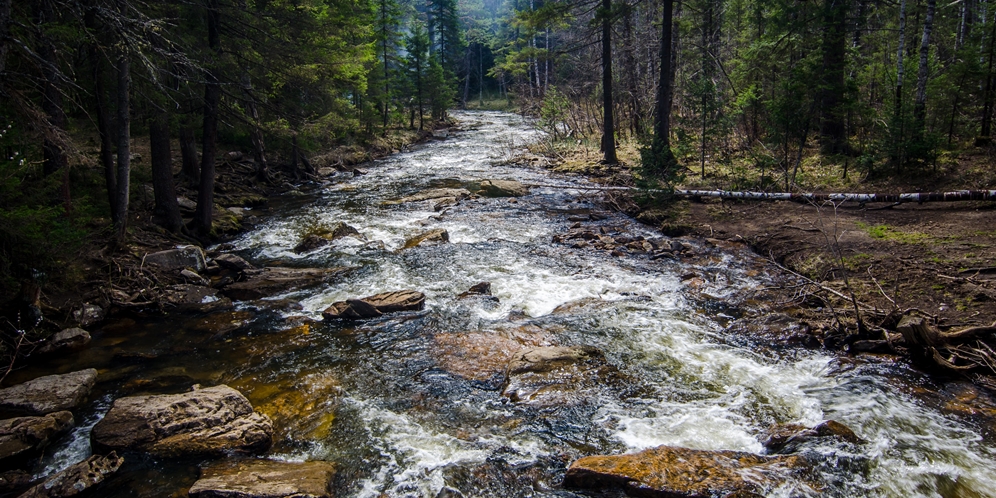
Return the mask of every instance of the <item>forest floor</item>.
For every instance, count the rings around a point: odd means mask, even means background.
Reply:
[[[996,202],[873,204],[809,204],[784,201],[735,201],[706,198],[681,200],[666,210],[638,207],[631,192],[613,191],[604,196],[605,203],[669,234],[691,236],[725,243],[742,244],[772,263],[772,271],[784,273],[786,284],[779,289],[767,289],[757,299],[769,309],[804,325],[812,337],[768,337],[813,347],[813,336],[827,348],[846,349],[855,339],[854,303],[849,298],[852,294],[861,309],[863,323],[879,338],[897,339],[896,326],[901,315],[918,315],[942,332],[996,324]],[[926,171],[871,180],[852,171],[849,179],[843,180],[841,166],[812,167],[813,157],[808,160],[807,175],[801,176],[797,192],[849,192],[891,194],[969,189],[996,189],[996,161],[991,150],[975,149],[963,154],[946,156],[936,171]],[[554,157],[553,170],[583,174],[602,184],[632,186],[634,177],[628,165],[636,164],[635,146],[621,147],[621,166],[598,165],[599,151],[579,146],[533,151]],[[704,179],[698,171],[687,170],[683,188],[752,190],[735,186],[746,184],[740,170],[737,176],[708,168]],[[972,377],[991,389],[996,388],[996,377],[990,375]],[[873,352],[894,352],[892,342],[881,341]],[[766,191],[783,191],[774,185]]]

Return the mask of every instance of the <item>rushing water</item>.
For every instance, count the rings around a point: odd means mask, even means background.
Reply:
[[[823,494],[830,496],[996,496],[996,454],[979,429],[912,397],[916,376],[891,363],[842,364],[836,357],[813,351],[768,351],[725,340],[723,330],[741,297],[767,280],[749,254],[685,240],[700,257],[691,262],[637,254],[615,257],[601,251],[551,243],[552,237],[571,228],[570,216],[598,211],[601,219],[583,224],[652,237],[656,234],[621,215],[600,212],[585,198],[582,179],[557,177],[541,169],[503,163],[517,148],[539,137],[522,119],[509,113],[455,113],[464,131],[369,165],[367,175],[340,179],[306,194],[277,200],[258,227],[233,242],[234,250],[256,264],[310,267],[345,266],[356,269],[339,281],[253,303],[240,303],[224,319],[239,322],[238,330],[213,334],[202,322],[210,317],[181,315],[113,324],[96,333],[93,347],[59,366],[64,371],[93,365],[102,371],[95,400],[68,442],[53,448],[37,472],[46,475],[89,454],[88,431],[118,395],[183,391],[193,384],[232,384],[275,419],[278,439],[269,457],[290,460],[330,460],[340,465],[336,488],[342,496],[434,496],[447,486],[469,496],[576,496],[558,485],[566,466],[578,456],[628,452],[660,445],[764,452],[758,438],[771,423],[816,424],[829,418],[845,423],[868,442],[862,445],[812,443],[802,450],[816,463]],[[623,382],[580,387],[554,406],[512,402],[501,394],[502,375],[468,372],[467,365],[487,364],[488,349],[511,345],[587,345],[599,348],[622,375]],[[106,492],[123,496],[172,496],[185,493],[202,461],[162,461],[134,457]],[[426,311],[396,314],[360,323],[314,323],[331,302],[399,289],[415,289],[427,295]],[[428,188],[472,186],[484,179],[512,179],[539,186],[524,198],[474,198],[436,213],[428,203],[384,203]],[[339,221],[355,227],[365,238],[347,237],[316,251],[298,256],[292,249],[310,229]],[[436,227],[448,230],[450,243],[401,250],[405,238]],[[455,298],[481,280],[491,282],[496,300]],[[776,497],[806,494],[808,487],[792,481],[770,492]],[[689,272],[707,276],[694,294],[680,276]],[[476,341],[480,347],[461,357],[461,348]]]

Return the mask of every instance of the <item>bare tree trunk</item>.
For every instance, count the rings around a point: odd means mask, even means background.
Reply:
[[[265,147],[263,134],[260,125],[260,119],[255,98],[250,89],[245,89],[247,111],[252,121],[250,132],[250,138],[253,148],[253,157],[256,168],[256,176],[259,181],[270,181],[269,174],[268,165],[265,153]]]
[[[50,39],[42,30],[45,25],[56,22],[56,18],[50,0],[37,0],[35,7],[35,19],[40,27],[36,33],[37,53],[42,62],[42,74],[44,79],[42,83],[42,107],[48,118],[49,127],[64,131],[66,124],[66,117],[63,109],[62,92],[60,91],[58,61],[55,47]],[[43,144],[44,160],[43,171],[45,175],[50,175],[68,166],[68,160],[61,146],[49,137],[47,132]]]
[[[626,14],[623,18],[623,32],[624,40],[623,47],[624,63],[626,72],[627,88],[629,94],[629,98],[631,117],[630,122],[632,134],[642,134],[642,111],[639,99],[637,71],[637,67],[635,57],[635,50],[632,33],[632,6],[627,6],[627,10]]]
[[[923,32],[920,49],[916,99],[914,107],[914,120],[915,132],[918,137],[922,137],[925,130],[926,98],[926,90],[928,75],[928,61],[930,37],[932,31],[934,14],[936,9],[936,0],[928,0],[926,17],[924,21]]]
[[[194,223],[200,235],[209,235],[212,229],[213,213],[213,194],[215,179],[215,157],[217,153],[217,124],[220,100],[220,83],[214,72],[217,68],[207,71],[206,78],[203,123],[203,146],[197,207],[194,218]],[[218,0],[208,0],[207,25],[209,46],[217,55],[220,50],[220,35],[219,31],[220,17]]]
[[[991,128],[993,109],[993,67],[996,45],[996,20],[994,20],[989,36],[988,55],[988,59],[983,99],[984,103],[981,124],[980,140],[977,140],[978,145],[983,145],[988,144],[991,140]]]
[[[602,151],[604,155],[603,163],[608,164],[617,164],[614,136],[612,83],[611,22],[611,0],[602,0],[602,65],[603,87],[603,110],[604,114],[603,123]]]
[[[845,114],[842,108],[844,100],[845,84],[847,11],[848,7],[846,0],[825,0],[824,13],[824,29],[822,41],[823,46],[822,89],[821,93],[820,136],[821,148],[825,154],[840,154],[845,152],[847,136],[845,122]]]
[[[94,86],[95,107],[94,112],[96,116],[98,133],[100,141],[99,157],[104,170],[105,181],[112,222],[115,226],[119,222],[118,218],[117,201],[117,175],[115,166],[112,134],[114,135],[112,120],[110,116],[110,105],[108,101],[105,85],[104,65],[102,63],[102,56],[97,43],[92,43],[89,48],[89,55],[91,66],[91,75]],[[94,30],[98,29],[95,18],[94,8],[91,6],[87,13],[85,21],[88,28]]]
[[[118,134],[117,155],[117,176],[116,180],[117,194],[116,204],[117,218],[115,229],[117,241],[123,243],[126,237],[127,222],[129,207],[130,183],[130,62],[127,46],[122,46],[118,55],[117,68],[118,83],[117,88],[117,130]],[[121,14],[125,14],[127,6],[126,0],[118,0],[118,6]]]
[[[153,213],[155,222],[172,233],[178,233],[182,227],[182,221],[173,180],[169,130],[168,123],[168,116],[164,110],[155,110],[153,118],[149,121],[149,129],[152,177],[155,200],[155,205]]]
[[[663,14],[661,24],[662,32],[660,46],[660,72],[656,101],[654,129],[656,141],[669,152],[670,146],[669,138],[670,126],[670,118],[673,78],[674,73],[672,69],[673,57],[672,51],[673,37],[673,18],[674,0],[663,0],[662,5]]]
[[[906,13],[906,0],[901,0],[900,4],[899,19],[899,36],[897,52],[897,77],[894,97],[893,138],[893,154],[892,161],[898,170],[903,161],[901,150],[901,146],[903,134],[903,95],[904,69],[905,41]]]
[[[182,163],[181,175],[188,182],[193,185],[197,185],[199,178],[199,169],[195,133],[192,127],[186,125],[182,125],[179,131],[179,138]]]

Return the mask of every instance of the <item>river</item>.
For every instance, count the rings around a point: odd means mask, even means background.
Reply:
[[[629,452],[660,445],[762,452],[762,432],[773,423],[816,424],[829,418],[844,423],[867,442],[861,445],[813,443],[801,450],[815,463],[824,496],[996,496],[996,454],[978,427],[921,402],[913,394],[920,376],[886,360],[848,360],[822,351],[760,348],[724,337],[724,330],[751,289],[771,284],[766,266],[744,250],[715,248],[702,241],[684,240],[694,258],[653,258],[637,253],[620,255],[551,242],[574,225],[653,238],[661,236],[630,219],[593,206],[583,179],[555,175],[544,169],[507,163],[517,149],[542,137],[519,116],[504,113],[453,112],[462,129],[445,140],[434,141],[364,166],[368,175],[340,178],[321,188],[275,200],[259,225],[230,243],[229,249],[259,265],[356,268],[336,283],[242,304],[223,318],[237,323],[235,330],[213,334],[201,325],[208,317],[180,314],[119,320],[95,332],[92,348],[58,364],[62,371],[94,366],[102,375],[82,423],[65,442],[50,449],[37,474],[50,473],[89,455],[88,430],[120,395],[183,391],[193,384],[230,384],[275,418],[277,437],[271,459],[334,461],[340,467],[335,486],[340,496],[434,497],[446,486],[470,496],[578,496],[558,486],[567,465],[579,456]],[[538,345],[593,346],[619,371],[614,382],[562,387],[554,403],[514,402],[502,394],[503,370],[488,362],[504,348]],[[108,496],[183,496],[204,460],[172,461],[134,457],[104,489]],[[321,323],[321,311],[337,300],[409,288],[427,295],[425,311],[398,313],[363,322]],[[525,198],[473,198],[437,212],[426,202],[392,204],[384,202],[432,188],[473,187],[484,179],[510,179],[537,186]],[[348,237],[301,256],[292,249],[310,229],[340,221],[357,229],[364,238]],[[401,250],[406,238],[434,227],[447,230],[450,242]],[[455,297],[484,280],[491,283],[495,299]],[[772,496],[806,495],[804,484],[789,482],[770,491]],[[682,275],[702,275],[694,293]]]

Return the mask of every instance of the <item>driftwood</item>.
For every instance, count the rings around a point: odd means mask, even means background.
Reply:
[[[918,203],[933,202],[996,201],[996,190],[964,190],[948,192],[907,193],[893,194],[831,193],[789,193],[744,191],[676,189],[673,194],[678,197],[709,197],[725,199],[756,200],[781,200],[804,203],[823,202],[827,201],[838,202],[878,203],[882,202],[895,203],[914,202]],[[574,190],[619,191],[640,190],[635,187],[619,186],[572,186],[533,184],[528,184],[527,187],[542,188],[554,188]],[[660,190],[647,189],[651,192],[664,192]]]
[[[919,366],[930,368],[937,368],[952,373],[974,373],[996,374],[996,323],[990,326],[972,327],[954,332],[942,332],[929,325],[925,319],[907,315],[902,318],[897,327],[904,339],[912,361]]]

